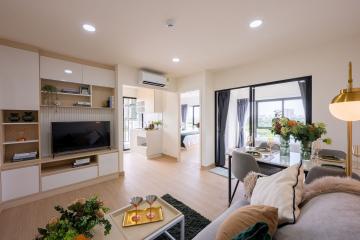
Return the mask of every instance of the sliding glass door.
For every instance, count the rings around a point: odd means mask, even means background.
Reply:
[[[266,142],[270,138],[274,138],[276,142],[280,140],[271,134],[271,130],[272,119],[276,116],[283,116],[295,120],[305,122],[311,122],[311,77],[300,78],[248,86],[231,89],[221,90],[215,92],[216,109],[215,114],[216,125],[215,140],[215,164],[218,166],[226,166],[226,153],[230,152],[234,149],[243,147],[248,145],[257,146],[262,142]]]
[[[123,149],[125,150],[129,150],[130,148],[130,138],[131,130],[136,128],[140,128],[141,126],[141,116],[142,115],[137,112],[137,104],[136,106],[137,98],[123,97]]]

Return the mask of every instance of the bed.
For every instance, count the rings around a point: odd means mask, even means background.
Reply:
[[[199,129],[189,129],[185,130],[182,130],[181,133],[181,147],[186,148],[186,149],[194,145],[195,145],[199,144],[200,140],[200,136]]]

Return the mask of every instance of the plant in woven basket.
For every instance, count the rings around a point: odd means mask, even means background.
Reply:
[[[62,239],[69,240],[80,240],[89,239],[93,237],[91,230],[97,225],[104,225],[104,234],[108,235],[111,229],[111,225],[109,221],[103,217],[106,215],[104,214],[110,210],[103,206],[103,202],[99,200],[96,196],[87,199],[83,198],[76,200],[72,203],[66,209],[60,206],[55,206],[55,210],[58,211],[61,215],[57,221],[53,220],[47,224],[45,228],[39,228],[38,231],[40,235],[35,240],[58,240]]]

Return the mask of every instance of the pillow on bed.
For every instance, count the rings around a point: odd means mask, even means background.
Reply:
[[[266,205],[278,208],[279,224],[291,223],[295,223],[296,220],[300,213],[299,204],[301,203],[304,185],[304,172],[301,164],[297,164],[290,167],[270,176],[264,177],[257,179],[255,187],[252,194],[251,201],[251,205]]]

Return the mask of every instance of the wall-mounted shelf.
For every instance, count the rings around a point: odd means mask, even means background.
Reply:
[[[2,143],[5,145],[20,144],[35,143],[39,142],[39,140],[27,140],[23,141],[8,141]]]
[[[83,97],[91,97],[91,94],[85,94],[75,93],[59,92],[51,92],[41,91],[41,93],[46,94],[62,95],[76,96]]]
[[[95,107],[79,106],[63,106],[47,105],[42,105],[39,107],[56,108],[80,108],[85,109],[83,108],[88,109],[103,109],[114,110],[114,108],[106,107]]]

